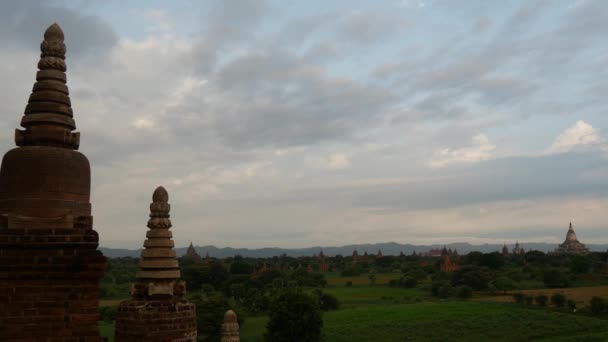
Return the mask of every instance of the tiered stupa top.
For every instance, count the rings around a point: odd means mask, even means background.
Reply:
[[[169,217],[170,205],[168,202],[168,193],[164,187],[160,186],[153,192],[153,201],[150,205],[150,218],[147,225],[150,229],[146,235],[147,239],[144,243],[145,248],[142,252],[139,265],[141,269],[135,274],[138,280],[154,279],[171,280],[176,280],[180,278],[180,272],[172,238],[172,232],[169,230],[172,225]]]
[[[66,74],[64,34],[58,24],[54,23],[45,32],[43,41],[40,46],[41,53],[38,65],[39,70],[36,75],[36,80],[22,119],[21,124],[26,130],[16,130],[15,141],[17,146],[51,146],[68,148],[77,150],[79,146],[79,133],[71,133],[76,128],[70,101]]]
[[[144,243],[145,248],[142,252],[139,264],[140,269],[136,274],[136,283],[133,290],[133,296],[138,297],[142,296],[149,297],[161,295],[164,296],[181,296],[184,290],[183,286],[183,282],[178,281],[181,276],[172,238],[170,215],[170,205],[168,202],[168,193],[164,187],[160,186],[153,192],[153,201],[150,205],[150,218],[147,225],[150,229],[146,235],[147,238]]]

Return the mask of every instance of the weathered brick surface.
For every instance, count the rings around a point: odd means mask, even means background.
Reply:
[[[105,268],[105,257],[97,250],[98,240],[97,234],[90,226],[70,228],[69,233],[64,229],[10,229],[0,226],[0,341],[101,341],[98,324],[99,316],[98,304],[99,290],[99,283]]]
[[[196,312],[195,305],[184,300],[131,300],[121,302],[117,312],[115,332],[115,340],[118,342],[124,341],[143,342],[187,342],[196,341],[197,332],[196,327]]]

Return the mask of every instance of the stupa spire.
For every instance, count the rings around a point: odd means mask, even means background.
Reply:
[[[131,288],[132,299],[123,301],[119,305],[115,320],[115,342],[147,341],[184,342],[193,342],[197,341],[196,312],[195,305],[184,298],[185,290],[185,283],[179,279],[180,273],[174,249],[174,243],[172,239],[171,222],[169,218],[170,206],[168,202],[168,193],[164,187],[160,186],[153,193],[153,201],[150,205],[150,218],[147,225],[150,229],[147,233],[139,265],[140,269],[136,274],[136,279]]]
[[[44,39],[40,45],[41,53],[35,83],[24,112],[21,125],[26,130],[15,130],[15,142],[17,146],[47,146],[62,147],[77,150],[79,146],[79,133],[72,133],[76,129],[67,84],[65,57],[66,49],[64,42],[64,34],[59,24],[55,23],[48,27],[44,34]]]
[[[239,331],[239,326],[236,314],[233,310],[228,310],[224,316],[224,321],[222,325],[221,334],[221,342],[240,342]]]
[[[168,202],[168,193],[164,187],[160,186],[153,193],[153,201],[150,205],[150,216],[147,226],[150,230],[146,234],[147,238],[144,243],[144,249],[141,254],[141,258],[139,264],[139,270],[136,274],[136,283],[132,291],[134,297],[149,296],[168,296],[181,295],[182,290],[174,291],[175,286],[179,284],[180,272],[172,238],[170,214],[170,205]]]

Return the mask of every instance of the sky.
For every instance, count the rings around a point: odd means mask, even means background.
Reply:
[[[81,134],[80,150],[91,160],[94,227],[103,247],[140,248],[144,240],[152,193],[159,184],[169,190],[175,245],[215,245],[219,247],[302,247],[384,242],[421,244],[463,242],[479,243],[562,242],[571,220],[582,243],[608,243],[606,208],[608,204],[608,24],[608,2],[601,0],[494,1],[406,0],[376,1],[280,1],[244,0],[202,1],[4,1],[0,2],[0,152],[14,148],[14,137],[34,81],[43,30],[55,21],[63,27],[67,48],[68,83],[77,129]]]

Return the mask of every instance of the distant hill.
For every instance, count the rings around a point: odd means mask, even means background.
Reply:
[[[284,254],[291,257],[310,256],[318,254],[321,249],[326,255],[333,256],[337,255],[350,256],[355,249],[361,256],[366,250],[368,254],[376,254],[380,249],[384,255],[398,255],[402,252],[407,255],[411,254],[415,251],[418,253],[427,251],[436,248],[443,248],[444,244],[424,245],[401,244],[390,242],[388,243],[364,244],[349,245],[338,247],[321,247],[319,246],[295,249],[273,248],[247,249],[249,248],[232,248],[228,247],[220,248],[213,246],[195,246],[196,251],[203,257],[208,253],[211,257],[222,258],[238,255],[246,257],[257,257],[264,258],[278,256]],[[461,254],[465,254],[473,251],[477,251],[486,253],[502,250],[502,244],[492,244],[472,245],[468,243],[451,243],[444,246],[452,250],[456,250]],[[119,249],[99,247],[103,254],[108,257],[139,257],[140,250]],[[542,243],[521,243],[521,245],[526,251],[535,250],[546,252],[554,250],[557,246],[556,244]],[[603,252],[608,249],[608,244],[588,244],[586,245],[591,251]],[[181,256],[185,254],[187,247],[175,248],[177,255]],[[508,245],[509,249],[513,249],[513,245]]]

